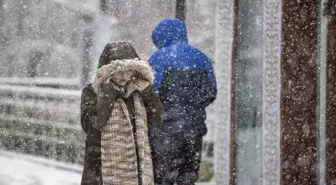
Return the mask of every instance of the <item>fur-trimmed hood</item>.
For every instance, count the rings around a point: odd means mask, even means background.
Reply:
[[[99,93],[101,90],[101,84],[108,78],[112,75],[117,72],[123,71],[130,70],[135,72],[137,77],[142,78],[148,81],[152,86],[154,79],[154,74],[152,70],[152,69],[147,61],[145,61],[137,59],[125,59],[123,60],[115,60],[110,62],[110,63],[99,68],[95,76],[93,83],[93,88],[96,93]]]

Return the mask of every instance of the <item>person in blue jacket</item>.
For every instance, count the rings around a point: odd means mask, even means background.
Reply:
[[[158,50],[150,57],[149,62],[155,73],[154,88],[159,94],[164,107],[165,112],[162,133],[158,136],[152,138],[153,158],[155,178],[156,184],[169,184],[173,185],[175,181],[180,185],[188,185],[195,184],[198,178],[197,175],[201,159],[202,138],[207,132],[207,128],[205,124],[206,116],[205,108],[215,100],[217,92],[216,85],[216,80],[211,62],[206,55],[194,47],[188,44],[186,24],[178,19],[164,19],[155,28],[152,33],[152,39]]]

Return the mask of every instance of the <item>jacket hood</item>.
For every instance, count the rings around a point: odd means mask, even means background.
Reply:
[[[155,27],[152,33],[152,38],[153,42],[156,46],[158,49],[180,43],[186,43],[188,42],[187,35],[187,31],[186,26],[183,21],[182,21],[178,19],[164,19]]]
[[[106,45],[100,57],[99,61],[98,68],[100,68],[105,65],[109,64],[111,61],[129,59],[140,59],[140,58],[133,47],[131,43],[127,42],[113,42],[106,44]]]
[[[117,72],[129,70],[133,71],[136,75],[138,77],[148,81],[152,86],[154,79],[154,74],[148,62],[137,59],[126,59],[122,60],[115,60],[108,63],[110,64],[104,65],[100,68],[98,70],[94,79],[93,84],[93,88],[96,93],[100,92],[101,84],[108,78],[112,75]]]

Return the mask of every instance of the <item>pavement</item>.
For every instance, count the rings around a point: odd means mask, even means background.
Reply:
[[[81,176],[82,170],[82,166],[72,164],[64,163],[57,161],[40,157],[33,156],[7,151],[0,150],[0,185],[80,185]],[[196,185],[214,185],[214,183],[199,183]]]

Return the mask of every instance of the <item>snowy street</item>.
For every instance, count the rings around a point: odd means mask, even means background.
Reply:
[[[2,168],[0,168],[0,185],[80,185],[82,167],[78,165],[73,165],[42,158],[38,157],[31,156],[0,150],[0,164],[4,164]],[[198,183],[198,185],[210,185],[210,183]]]
[[[32,157],[10,152],[0,151],[0,164],[2,164],[2,168],[0,168],[0,185],[61,185],[79,185],[81,178],[81,166],[74,166],[48,160],[42,158]]]

